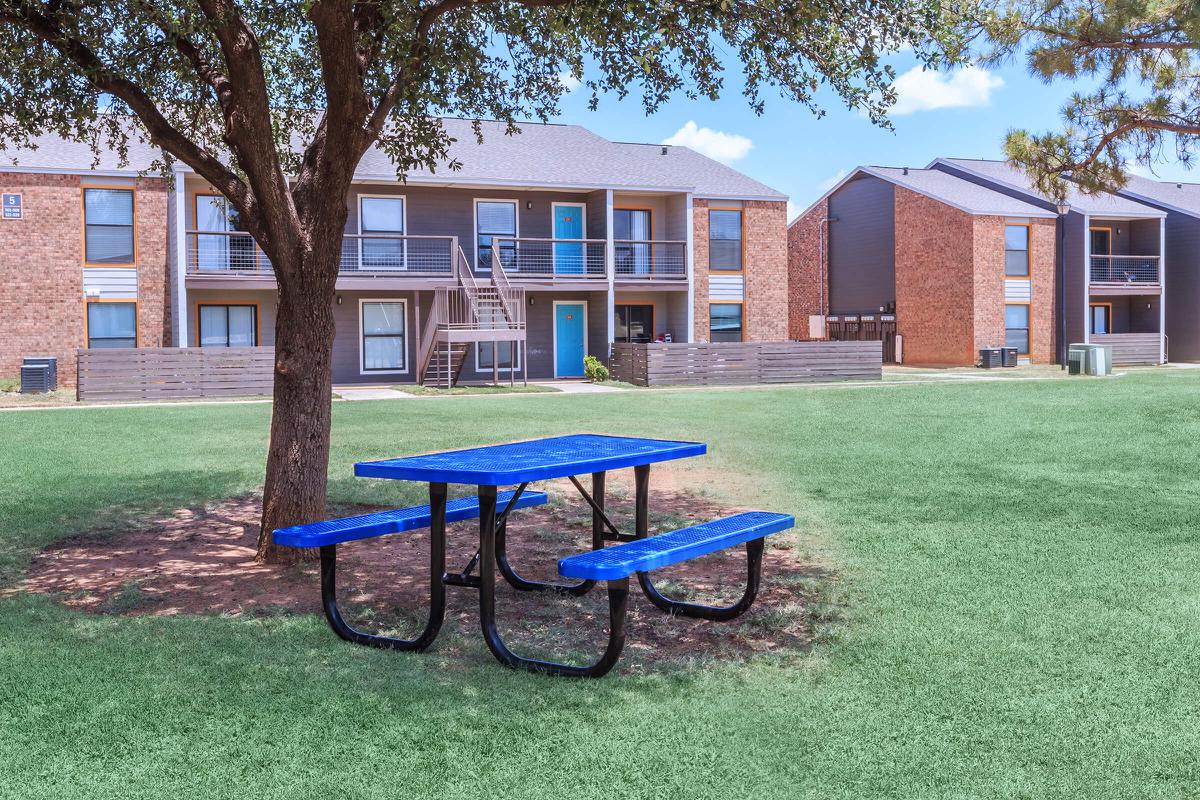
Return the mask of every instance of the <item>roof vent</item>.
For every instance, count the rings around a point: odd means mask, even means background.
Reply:
[[[906,177],[909,173],[909,168],[905,166],[902,170],[902,174]]]
[[[666,155],[668,154],[668,147],[664,145],[661,149],[661,155],[665,156]]]
[[[1177,189],[1182,189],[1182,185],[1181,183],[1177,183],[1176,186]]]

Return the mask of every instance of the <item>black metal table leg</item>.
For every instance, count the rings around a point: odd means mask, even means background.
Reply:
[[[392,650],[419,651],[427,649],[437,637],[445,615],[445,586],[443,582],[445,561],[447,484],[430,484],[430,597],[429,616],[423,631],[415,639],[403,639],[371,634],[355,629],[344,620],[337,604],[336,589],[336,545],[328,545],[320,547],[322,600],[325,615],[332,629],[342,639],[362,645]]]
[[[658,590],[648,572],[637,572],[638,582],[644,594],[657,608],[670,614],[716,621],[727,621],[737,618],[750,608],[756,597],[760,585],[762,559],[764,547],[762,538],[746,542],[748,572],[746,589],[739,600],[729,606],[714,606],[673,600],[665,596]],[[648,509],[649,465],[635,467],[635,536],[640,539],[649,536]]]
[[[497,488],[493,486],[479,486],[480,532],[480,618],[482,631],[486,642],[493,655],[505,666],[553,675],[575,677],[601,677],[613,668],[623,650],[625,635],[624,627],[628,595],[628,578],[607,582],[610,619],[608,645],[599,660],[589,666],[576,666],[525,658],[515,654],[505,645],[498,632],[495,619],[496,525],[496,500]]]
[[[521,576],[508,560],[506,549],[507,509],[496,526],[495,541],[495,554],[500,573],[513,588],[523,591],[550,591],[573,596],[584,596],[596,585],[596,580],[583,580],[574,584],[561,584],[529,580]],[[593,511],[593,549],[603,548],[603,538],[596,535],[597,515]],[[602,503],[604,473],[593,474],[593,487],[597,474],[600,478],[601,502]],[[514,506],[519,495],[515,495],[508,505]]]

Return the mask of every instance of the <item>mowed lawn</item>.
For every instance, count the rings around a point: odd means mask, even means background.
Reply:
[[[330,499],[395,503],[398,486],[350,478],[354,460],[578,430],[706,440],[711,449],[694,474],[711,494],[797,514],[799,548],[832,569],[846,606],[833,636],[806,656],[581,682],[511,673],[481,655],[476,666],[447,670],[435,655],[396,655],[343,644],[313,615],[243,618],[128,618],[67,612],[44,597],[0,599],[0,796],[7,798],[554,797],[586,798],[1196,797],[1200,781],[1200,371],[1148,372],[1117,379],[812,389],[531,396],[336,404]],[[0,413],[0,582],[12,586],[35,550],[58,537],[113,523],[134,512],[167,510],[255,491],[260,486],[268,410],[264,405]]]

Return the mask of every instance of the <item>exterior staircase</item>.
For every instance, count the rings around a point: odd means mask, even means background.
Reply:
[[[488,284],[480,284],[460,247],[455,260],[454,270],[457,286],[439,287],[435,290],[433,304],[418,347],[418,382],[426,386],[448,388],[458,384],[465,361],[477,342],[510,342],[515,354],[519,346],[523,347],[526,337],[524,290],[511,288],[497,252],[493,249],[491,278]],[[515,369],[509,372],[510,384],[515,378]],[[522,369],[526,360],[521,359]]]

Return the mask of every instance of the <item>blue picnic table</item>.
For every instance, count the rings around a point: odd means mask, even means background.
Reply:
[[[629,576],[636,575],[643,593],[657,607],[669,613],[718,621],[736,618],[754,602],[760,580],[764,536],[792,527],[795,519],[788,515],[756,510],[650,537],[649,532],[649,473],[651,464],[704,455],[708,449],[704,443],[588,434],[579,434],[359,463],[354,467],[355,476],[428,483],[430,504],[276,530],[273,539],[283,545],[320,548],[323,610],[333,630],[342,638],[359,644],[397,650],[425,650],[435,641],[444,619],[446,586],[478,590],[482,632],[490,650],[506,666],[559,675],[598,678],[616,664],[624,645]],[[336,546],[349,541],[425,528],[431,529],[429,614],[423,631],[411,640],[358,631],[343,619],[336,600]],[[578,666],[526,658],[513,653],[502,640],[495,624],[497,570],[513,588],[524,591],[550,591],[574,595],[586,594],[601,580],[606,582],[609,605],[609,642],[602,656],[592,665]],[[567,477],[592,511],[592,550],[559,560],[559,574],[575,583],[550,583],[530,580],[520,575],[506,557],[507,520],[514,511],[547,503],[547,494],[527,489],[531,483]],[[744,543],[748,558],[748,583],[741,599],[729,606],[712,606],[669,599],[655,587],[649,571]],[[607,471],[633,468],[635,481],[635,520],[633,534],[620,532],[604,510]],[[479,548],[460,573],[446,573],[446,523],[478,518]],[[448,500],[448,484],[477,486],[476,496]],[[590,474],[590,492],[578,479]]]

